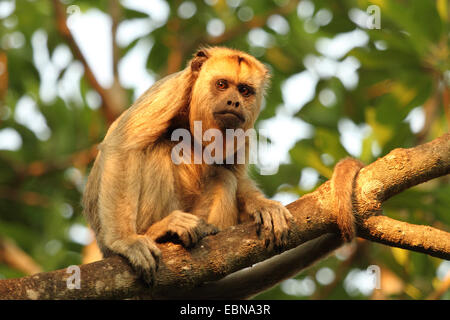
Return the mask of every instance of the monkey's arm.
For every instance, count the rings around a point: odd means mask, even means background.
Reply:
[[[101,227],[101,234],[99,238],[101,246],[107,248],[108,250],[126,257],[132,265],[144,278],[150,284],[154,278],[160,253],[155,243],[148,237],[144,235],[138,235],[136,229],[136,220],[141,188],[141,171],[144,154],[140,152],[127,153],[120,150],[110,150],[103,148],[102,152],[103,170],[101,180],[98,211]]]
[[[291,214],[282,204],[277,201],[267,199],[261,191],[257,187],[253,181],[248,176],[244,171],[237,174],[238,179],[237,198],[238,204],[241,211],[241,220],[245,220],[249,216],[254,218],[257,225],[258,231],[266,241],[268,246],[276,245],[277,246],[281,246],[286,243],[289,230],[288,221],[294,218]]]

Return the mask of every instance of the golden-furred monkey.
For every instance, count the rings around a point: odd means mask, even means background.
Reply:
[[[225,134],[227,129],[252,129],[257,118],[269,76],[266,67],[255,58],[243,52],[226,48],[213,47],[202,49],[197,52],[184,70],[166,77],[157,82],[112,124],[99,148],[99,152],[89,177],[83,199],[84,210],[88,221],[94,230],[100,248],[104,255],[118,254],[124,256],[149,284],[154,280],[160,254],[156,242],[176,239],[186,247],[194,246],[202,237],[252,218],[258,224],[258,231],[268,246],[282,246],[286,242],[288,234],[288,222],[292,217],[288,210],[278,202],[265,198],[248,176],[245,163],[230,164],[220,161],[212,163],[189,161],[178,163],[173,159],[173,149],[179,143],[170,139],[175,130],[184,129],[191,133],[194,139],[187,146],[193,151],[186,156],[191,160],[209,146],[201,139],[207,130],[214,129]],[[222,159],[233,157],[237,150],[224,137]],[[201,123],[200,131],[195,128],[195,123]]]

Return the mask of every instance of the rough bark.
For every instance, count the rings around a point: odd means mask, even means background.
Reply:
[[[315,191],[286,206],[295,217],[289,237],[288,245],[280,250],[268,250],[257,236],[254,224],[248,223],[229,228],[213,236],[206,237],[194,248],[188,251],[178,245],[169,243],[161,245],[162,261],[153,288],[146,288],[123,258],[113,257],[97,262],[81,266],[81,289],[67,289],[66,280],[71,274],[64,269],[22,278],[0,280],[0,299],[120,299],[143,295],[154,298],[208,298],[247,297],[269,287],[338,247],[342,242],[336,235],[338,231],[334,215],[330,211],[330,187],[327,181]],[[448,133],[428,143],[411,149],[396,149],[361,170],[355,180],[354,199],[358,236],[373,241],[421,252],[444,259],[450,259],[450,234],[428,226],[412,225],[381,216],[381,206],[383,201],[412,186],[450,173],[450,134]],[[270,259],[253,268],[240,271],[234,275],[225,276],[303,244],[303,250],[295,249],[274,259]],[[316,255],[305,261],[295,259],[305,257],[305,252],[312,253],[317,248]],[[243,275],[254,277],[254,283],[236,281],[243,279]],[[220,292],[207,289],[220,284]],[[275,270],[277,274],[267,278]]]

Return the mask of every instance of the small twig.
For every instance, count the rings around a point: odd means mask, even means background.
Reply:
[[[113,73],[115,78],[119,77],[118,76],[118,65],[120,57],[120,48],[118,47],[116,39],[118,26],[121,19],[122,12],[121,7],[119,1],[113,1],[115,0],[109,2],[109,11],[112,21],[111,37],[112,43],[113,68]]]
[[[42,272],[41,266],[36,263],[32,258],[21,249],[11,240],[2,236],[0,239],[0,261],[11,267],[22,272],[27,275],[30,275]]]
[[[448,272],[446,276],[442,282],[436,290],[430,294],[427,298],[427,300],[437,300],[441,298],[445,293],[449,292],[450,288],[450,272]]]
[[[450,87],[446,85],[445,84],[442,94],[442,101],[447,121],[447,126],[449,130],[450,128]]]
[[[167,75],[178,71],[182,68],[183,58],[186,56],[187,52],[195,50],[195,48],[186,45],[189,40],[184,37],[180,37],[180,30],[182,30],[183,22],[177,15],[173,15],[167,23],[168,36],[164,40],[165,45],[170,49],[169,54],[167,60],[167,65],[166,70],[161,75]],[[178,0],[173,2],[172,6],[177,9],[181,2]]]
[[[21,165],[15,164],[11,162],[10,165],[17,177],[17,179],[21,181],[30,176],[37,177],[41,176],[50,172],[67,169],[71,166],[82,168],[88,166],[95,158],[98,152],[98,146],[99,145],[95,144],[89,148],[75,152],[72,154],[55,159],[46,161],[35,161],[25,166]],[[2,160],[9,162],[11,161],[7,159]]]
[[[311,300],[322,300],[326,299],[343,279],[346,276],[347,272],[352,265],[356,257],[358,257],[361,250],[361,246],[364,245],[363,240],[358,239],[356,240],[361,240],[355,243],[355,248],[351,254],[346,260],[341,262],[335,271],[335,276],[332,282],[327,285],[321,290],[317,290],[313,296],[311,296]]]
[[[167,24],[169,31],[170,29],[170,34],[166,40],[166,44],[170,50],[168,57],[166,74],[170,74],[180,70],[182,65],[183,58],[186,54],[186,49],[183,43],[184,40],[178,37],[179,31],[181,26],[181,22],[179,18],[173,17]]]
[[[9,80],[8,71],[8,62],[6,53],[0,51],[0,107],[4,106],[3,105],[3,102],[7,92],[8,88],[8,78]],[[1,118],[0,116],[0,120],[1,122]]]
[[[57,26],[57,29],[62,37],[66,40],[74,55],[83,65],[87,79],[95,91],[99,94],[102,99],[101,109],[108,123],[112,123],[120,113],[116,110],[121,110],[124,106],[116,104],[122,103],[111,96],[110,91],[102,87],[96,78],[86,59],[80,49],[67,25],[66,18],[66,10],[63,4],[58,0],[53,0]]]
[[[51,202],[47,196],[31,191],[27,191],[17,190],[13,188],[9,187],[4,187],[0,186],[0,198],[6,199],[18,202],[30,206],[39,206],[45,208],[47,208]]]
[[[435,84],[433,93],[424,104],[423,108],[425,115],[425,122],[422,129],[418,132],[416,136],[418,145],[424,142],[438,114],[439,100],[440,93]]]

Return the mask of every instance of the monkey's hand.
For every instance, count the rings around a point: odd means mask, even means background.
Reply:
[[[184,212],[179,210],[175,210],[166,217],[150,226],[146,233],[150,238],[157,242],[164,242],[176,240],[181,241],[182,245],[187,248],[193,246],[204,237],[208,235],[216,234],[219,230],[214,226],[207,223],[202,219],[192,214]]]
[[[109,247],[112,251],[121,255],[128,259],[134,269],[143,279],[148,284],[153,284],[155,279],[161,253],[155,242],[145,235],[135,235],[127,238],[116,240]]]
[[[280,247],[287,244],[289,229],[288,221],[293,220],[292,215],[280,202],[264,198],[259,199],[247,200],[246,205],[249,214],[254,217],[257,227],[257,232],[265,241],[267,247],[272,248],[274,245]]]

